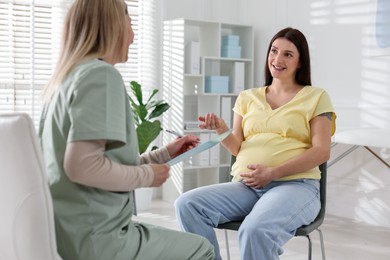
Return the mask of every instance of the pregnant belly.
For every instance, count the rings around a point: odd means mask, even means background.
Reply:
[[[260,164],[268,166],[276,166],[287,160],[295,157],[301,154],[308,149],[307,144],[291,139],[274,135],[272,136],[262,134],[246,140],[242,144],[239,153],[236,158],[236,161],[232,167],[233,180],[238,181],[242,179],[239,175],[244,172],[251,171],[246,167],[250,164]]]

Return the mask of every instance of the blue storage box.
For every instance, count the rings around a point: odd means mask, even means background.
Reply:
[[[229,93],[229,77],[227,76],[206,76],[205,79],[205,92],[208,93]]]
[[[221,51],[221,57],[234,58],[241,58],[241,47],[239,46],[232,46],[228,45],[226,46],[222,46]]]
[[[225,35],[227,36],[222,36],[222,44],[223,46],[228,45],[235,46],[239,46],[239,36],[237,35]]]

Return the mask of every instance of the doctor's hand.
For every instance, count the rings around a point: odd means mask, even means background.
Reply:
[[[173,158],[197,146],[199,142],[200,141],[198,137],[194,135],[185,135],[185,136],[177,138],[166,146],[171,158]]]
[[[150,164],[151,168],[152,167],[154,174],[154,178],[152,184],[151,183],[150,187],[160,187],[170,176],[169,172],[170,170],[170,165],[168,164]]]

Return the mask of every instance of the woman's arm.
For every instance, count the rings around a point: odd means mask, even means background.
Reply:
[[[330,155],[332,125],[332,121],[325,115],[321,115],[314,118],[310,121],[312,147],[310,148],[300,155],[285,162],[275,167],[267,167],[263,165],[248,165],[248,169],[253,170],[241,174],[241,177],[244,177],[244,182],[249,186],[256,188],[263,187],[274,180],[301,172],[303,172],[313,168],[321,164],[329,159]]]
[[[300,155],[294,158],[289,160],[282,164],[274,168],[274,173],[276,178],[279,178],[298,173],[306,171],[315,167],[321,164],[326,161],[330,158],[331,142],[331,135],[332,121],[326,116],[321,115],[313,118],[310,122],[310,128],[312,144],[313,146]]]
[[[234,112],[233,129],[231,134],[222,141],[222,145],[233,155],[236,156],[240,150],[241,144],[244,139],[243,135],[242,122],[242,117]],[[209,113],[204,116],[205,117],[201,116],[198,118],[202,123],[198,126],[202,129],[215,130],[217,134],[222,134],[230,129],[226,124],[223,119],[219,117],[212,113]]]

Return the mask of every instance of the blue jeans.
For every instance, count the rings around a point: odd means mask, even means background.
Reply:
[[[221,259],[218,243],[214,229],[218,224],[238,220],[244,220],[238,232],[238,239],[241,259],[246,260],[254,259],[269,260],[279,259],[279,255],[283,253],[282,246],[294,236],[296,229],[303,225],[311,223],[320,211],[319,180],[301,179],[291,181],[275,181],[260,189],[253,189],[240,182],[233,182],[217,184],[198,188],[182,194],[175,202],[176,214],[178,220],[183,231],[199,234],[207,238],[214,246],[216,259]]]

